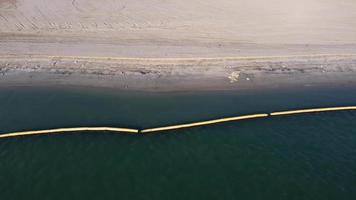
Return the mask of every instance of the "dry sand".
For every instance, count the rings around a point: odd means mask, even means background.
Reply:
[[[115,87],[123,89],[176,90],[199,89],[230,89],[290,84],[305,85],[336,82],[348,84],[356,80],[356,1],[351,0],[174,0],[5,0],[0,0],[0,84],[58,84]]]

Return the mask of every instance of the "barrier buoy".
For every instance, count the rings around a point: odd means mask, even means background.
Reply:
[[[249,119],[262,118],[272,116],[280,116],[298,114],[306,113],[325,112],[335,111],[356,110],[356,106],[345,106],[343,107],[337,107],[319,108],[305,109],[286,111],[273,112],[269,114],[261,113],[263,114],[255,114],[238,116],[205,121],[190,123],[175,125],[161,127],[151,128],[141,130],[137,129],[122,128],[108,127],[88,127],[66,128],[61,128],[44,130],[24,131],[8,133],[0,134],[0,138],[5,138],[19,136],[33,135],[55,133],[67,132],[90,131],[101,131],[120,132],[134,134],[141,134],[172,130],[201,126],[210,125],[214,124],[227,122],[232,121],[245,120]]]

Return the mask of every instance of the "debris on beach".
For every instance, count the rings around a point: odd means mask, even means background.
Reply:
[[[235,71],[231,73],[228,77],[229,78],[231,83],[237,82],[240,75],[240,71]]]

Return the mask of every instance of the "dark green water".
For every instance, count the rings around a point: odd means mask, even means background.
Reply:
[[[300,115],[243,121],[142,136],[107,133],[80,133],[10,138],[0,140],[0,199],[175,199],[356,199],[356,112],[343,111],[339,112]],[[356,90],[352,87],[317,88],[292,89],[281,91],[201,92],[197,93],[125,93],[107,90],[103,91],[73,88],[0,88],[0,133],[24,130],[79,126],[111,126],[143,128],[253,113],[315,107],[356,105]]]

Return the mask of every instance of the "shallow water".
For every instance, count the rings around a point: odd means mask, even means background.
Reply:
[[[79,133],[9,138],[0,140],[0,199],[67,199],[120,199],[234,199],[238,198],[251,199],[355,199],[356,192],[356,111],[343,111],[342,112],[307,114],[242,121],[142,136],[111,133]],[[0,89],[0,132],[79,126],[111,126],[143,128],[231,116],[302,108],[336,106],[356,105],[356,89],[351,87],[289,89],[281,91],[246,91],[224,92],[174,93],[124,93],[112,90],[95,90],[76,88],[48,88],[13,87]]]

